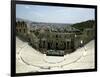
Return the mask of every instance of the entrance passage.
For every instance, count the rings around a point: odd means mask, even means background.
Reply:
[[[47,47],[48,51],[49,49],[60,50],[65,50],[66,46],[66,43],[64,42],[48,42],[47,44],[48,46]]]

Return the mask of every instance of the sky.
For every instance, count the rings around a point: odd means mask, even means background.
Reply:
[[[38,22],[42,22],[55,23],[76,23],[89,20],[94,20],[95,18],[95,9],[89,8],[85,8],[69,7],[65,7],[51,6],[35,5],[30,5],[20,4],[16,4],[16,18],[20,18],[32,21]]]

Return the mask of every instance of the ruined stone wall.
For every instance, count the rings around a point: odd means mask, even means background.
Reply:
[[[27,24],[26,23],[22,21],[18,21],[17,23],[16,21],[16,35],[17,35],[23,40],[27,40],[27,35],[28,37],[27,32],[28,31]]]

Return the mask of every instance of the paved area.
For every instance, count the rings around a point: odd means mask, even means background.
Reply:
[[[33,72],[51,71],[68,70],[84,69],[90,69],[94,68],[94,64],[95,60],[94,62],[95,58],[94,60],[95,55],[93,54],[95,54],[94,47],[94,40],[93,40],[83,47],[78,49],[74,52],[70,54],[68,54],[62,57],[56,56],[46,56],[45,54],[41,54],[41,53],[30,46],[29,46],[27,42],[25,42],[21,41],[17,36],[16,39],[16,73],[20,73]]]

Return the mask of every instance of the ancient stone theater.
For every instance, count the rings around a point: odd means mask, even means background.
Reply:
[[[26,23],[23,21],[17,21],[16,24],[16,32],[17,36],[19,36],[22,40],[27,41],[30,45],[31,46],[38,51],[42,53],[47,55],[51,55],[64,56],[66,54],[68,54],[74,52],[78,47],[82,46],[85,42],[85,40],[84,39],[87,33],[85,33],[91,31],[90,32],[90,33],[93,32],[92,29],[88,29],[84,31],[84,33],[81,33],[80,30],[77,29],[69,25],[63,24],[46,23]]]

